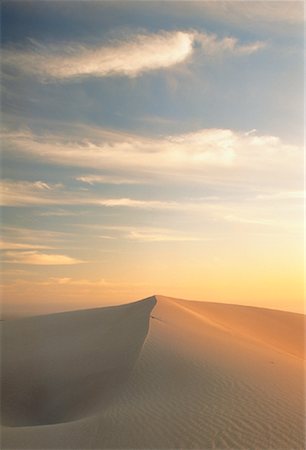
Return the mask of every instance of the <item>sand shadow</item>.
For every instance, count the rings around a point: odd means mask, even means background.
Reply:
[[[27,318],[2,323],[2,380],[1,385],[2,393],[1,420],[4,425],[12,427],[45,425],[73,421],[105,408],[113,398],[120,384],[124,383],[137,360],[148,331],[151,311],[156,303],[155,296],[144,300],[126,305]]]

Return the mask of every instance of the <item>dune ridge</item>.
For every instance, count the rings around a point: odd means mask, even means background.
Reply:
[[[243,306],[181,300],[160,296],[154,296],[128,305],[48,315],[10,321],[2,323],[3,352],[2,375],[3,402],[2,421],[2,449],[8,449],[206,449],[256,449],[299,450],[305,447],[304,368],[304,315]]]

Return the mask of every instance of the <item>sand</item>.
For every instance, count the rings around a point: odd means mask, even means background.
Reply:
[[[47,315],[2,322],[2,448],[29,449],[231,449],[255,450],[280,449],[296,450],[305,448],[304,371],[304,315],[252,307],[189,301],[157,296],[126,305]]]

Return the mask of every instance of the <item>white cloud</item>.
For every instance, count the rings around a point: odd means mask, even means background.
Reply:
[[[182,209],[184,206],[176,202],[165,201],[153,200],[142,200],[127,198],[112,198],[108,199],[98,199],[94,201],[94,203],[102,206],[111,207],[130,207],[134,208],[155,209]]]
[[[38,75],[45,80],[59,79],[63,80],[83,76],[90,76],[103,77],[113,75],[122,75],[133,77],[141,74],[146,71],[167,68],[184,61],[192,52],[193,34],[179,31],[177,32],[162,32],[158,34],[129,36],[127,41],[122,41],[107,45],[92,47],[74,43],[69,45],[46,45],[38,44],[32,41],[32,47],[26,50],[4,49],[3,60],[5,65],[16,67],[27,73]]]
[[[289,186],[291,182],[298,180],[303,156],[303,148],[286,143],[276,136],[260,135],[253,130],[245,133],[228,129],[204,129],[184,134],[152,138],[106,130],[88,129],[72,131],[70,141],[66,135],[52,135],[38,136],[33,134],[11,133],[3,138],[5,152],[25,153],[45,163],[50,162],[63,166],[71,166],[104,171],[100,174],[78,177],[79,181],[86,182],[90,185],[98,182],[119,183],[134,181],[138,183],[159,182],[162,178],[164,183],[181,181],[185,179],[194,182],[198,181],[230,183],[249,185],[250,183],[259,184],[261,191],[265,184],[288,184],[288,190],[296,189]],[[48,185],[39,181],[31,190],[43,195],[47,204],[53,204],[54,192],[61,189],[60,185]],[[4,186],[4,195],[14,203],[14,194],[10,189],[10,183]],[[19,190],[18,199],[22,198],[22,189]],[[28,185],[23,184],[25,193]],[[36,194],[31,203],[35,204]]]
[[[72,265],[86,262],[65,255],[55,254],[48,254],[35,251],[6,251],[5,254],[5,262],[10,263],[18,264],[35,265]]]
[[[229,130],[209,129],[183,135],[152,139],[139,136],[117,134],[113,136],[106,135],[97,140],[81,139],[68,141],[60,136],[39,137],[34,135],[26,138],[12,138],[6,140],[17,148],[16,149],[34,155],[44,161],[50,161],[65,165],[104,169],[116,168],[116,170],[138,167],[136,169],[156,170],[160,168],[169,168],[173,167],[184,170],[189,166],[197,166],[198,164],[225,165],[231,164],[235,156],[234,145],[240,136]]]
[[[79,167],[85,175],[77,177],[82,183],[86,182],[88,186],[84,191],[79,188],[47,183],[42,180],[31,182],[4,180],[2,184],[2,204],[9,206],[41,205],[62,207],[66,205],[90,207],[123,208],[157,211],[179,211],[184,213],[199,214],[212,224],[216,221],[230,225],[237,223],[248,225],[290,228],[292,223],[300,220],[294,198],[301,198],[303,149],[285,142],[276,136],[260,135],[256,130],[241,132],[225,129],[206,129],[184,134],[151,138],[89,127],[83,130],[78,126],[69,141],[66,134],[38,136],[30,133],[12,133],[4,138],[6,151],[24,153],[36,160],[67,166]],[[187,240],[196,237],[164,230],[149,230],[134,228],[117,233],[119,238],[137,241],[162,241]],[[120,183],[124,180],[154,184],[152,190],[137,189],[137,199],[128,186],[115,187],[116,195],[101,195],[101,187],[94,184],[106,181]],[[176,199],[163,199],[157,186],[172,186]],[[5,238],[11,242],[31,242],[35,244],[46,243],[44,239],[37,241],[26,240],[10,235]],[[184,197],[184,188],[188,183],[188,194],[192,185],[196,188],[194,198]],[[114,233],[102,232],[103,239],[110,239]],[[265,200],[274,200],[273,205],[266,206]],[[87,169],[92,169],[96,174],[86,175]],[[290,206],[290,218],[284,209]],[[278,217],[277,221],[271,224],[271,217]],[[152,199],[152,191],[156,193]]]
[[[129,232],[126,237],[126,239],[135,241],[146,242],[172,242],[197,241],[201,239],[194,236],[186,235],[177,233],[172,231],[168,233],[159,232],[155,232],[134,230]]]
[[[3,48],[3,66],[12,67],[31,75],[37,75],[42,81],[59,80],[65,80],[91,76],[96,77],[101,77],[118,75],[132,77],[138,76],[148,71],[160,69],[166,69],[186,61],[199,48],[207,55],[212,56],[228,52],[235,55],[251,54],[262,48],[264,44],[260,42],[248,44],[240,44],[236,38],[230,37],[219,39],[216,35],[189,31],[180,31],[166,32],[162,31],[156,34],[140,34],[132,36],[128,36],[126,40],[94,47],[73,43],[69,44],[45,45],[31,40],[31,46],[25,49],[9,48]]]
[[[84,176],[76,177],[76,180],[90,185],[99,184],[107,184],[122,185],[135,184],[139,184],[142,182],[141,181],[130,178],[124,178],[119,176],[113,175],[86,175]]]

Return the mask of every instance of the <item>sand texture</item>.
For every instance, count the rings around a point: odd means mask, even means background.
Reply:
[[[305,448],[304,346],[304,315],[252,307],[180,300],[157,296],[137,302],[120,306],[46,315],[8,321],[1,323],[2,343],[2,449],[182,449],[301,450]]]

